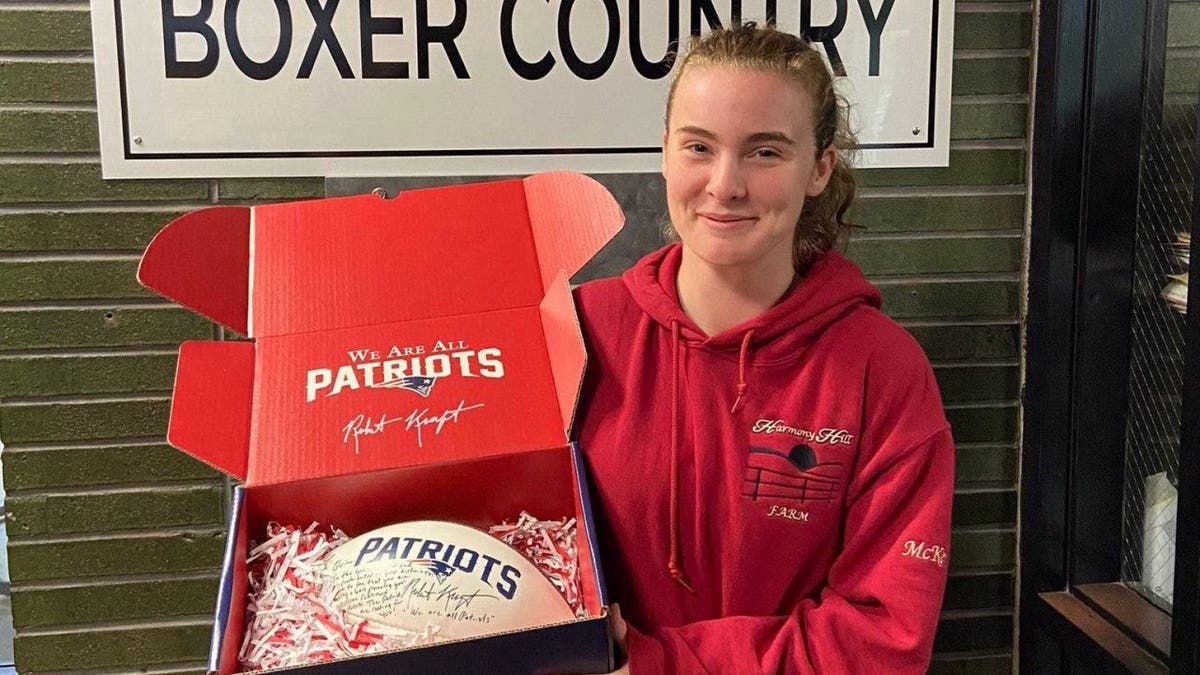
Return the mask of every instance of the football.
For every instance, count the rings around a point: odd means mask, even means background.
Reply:
[[[385,526],[352,539],[333,551],[325,573],[333,591],[334,602],[351,616],[398,629],[417,632],[434,631],[439,639],[466,638],[571,620],[575,616],[565,599],[533,563],[507,544],[476,528],[444,521],[415,521]]]

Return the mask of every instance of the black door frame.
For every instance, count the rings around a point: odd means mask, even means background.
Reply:
[[[1163,37],[1165,25],[1146,26],[1149,7],[1168,0],[1043,0],[1040,4],[1032,157],[1032,204],[1026,333],[1026,381],[1023,395],[1024,429],[1022,436],[1020,666],[1021,673],[1084,672],[1111,655],[1064,626],[1061,615],[1038,594],[1121,580],[1122,500],[1134,235],[1136,225],[1143,80],[1148,47]],[[1200,535],[1179,526],[1172,672],[1196,672],[1197,559]],[[1194,523],[1200,515],[1200,477],[1181,471],[1179,523]],[[1200,467],[1200,421],[1192,419],[1181,449],[1182,466]],[[1199,340],[1190,340],[1185,381],[1200,387]],[[1192,335],[1198,335],[1199,309],[1188,316]],[[1194,396],[1188,409],[1200,411]]]

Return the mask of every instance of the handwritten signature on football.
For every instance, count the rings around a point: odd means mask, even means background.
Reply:
[[[498,596],[476,591],[469,592],[460,590],[458,586],[447,584],[436,584],[431,581],[412,579],[403,583],[394,601],[398,604],[402,604],[410,608],[419,607],[422,600],[434,603],[441,603],[443,611],[448,612],[460,611],[469,608],[474,601],[481,598],[495,600],[499,600]]]

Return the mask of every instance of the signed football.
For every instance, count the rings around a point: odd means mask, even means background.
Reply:
[[[463,638],[571,620],[575,615],[559,591],[530,561],[507,544],[475,528],[445,521],[415,521],[385,526],[352,539],[333,551],[325,574],[334,592],[334,602],[352,616],[404,630],[423,631],[433,627],[440,638]]]

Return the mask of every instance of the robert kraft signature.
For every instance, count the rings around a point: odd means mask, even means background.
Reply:
[[[404,422],[405,431],[415,431],[419,447],[423,447],[423,428],[433,426],[435,435],[440,433],[447,423],[458,423],[460,415],[464,412],[484,407],[484,404],[466,405],[465,401],[461,400],[457,407],[446,410],[439,414],[430,415],[427,408],[412,411],[406,418],[392,418],[382,415],[376,420],[364,414],[359,414],[346,425],[342,429],[344,443],[354,442],[355,454],[359,454],[361,437],[383,433],[388,425],[398,422]]]
[[[420,606],[419,600],[432,601],[442,603],[444,612],[455,612],[470,608],[471,604],[479,598],[498,600],[498,596],[483,593],[479,591],[466,592],[453,585],[439,585],[431,581],[425,581],[418,579],[411,579],[402,583],[398,596],[395,600],[397,604],[402,603],[411,608]]]

